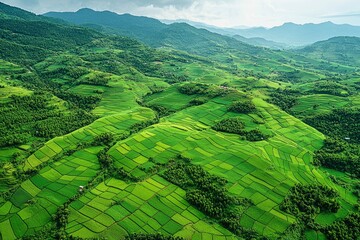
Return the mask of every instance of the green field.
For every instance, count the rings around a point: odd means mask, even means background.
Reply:
[[[132,39],[56,22],[46,21],[36,16],[27,20],[3,13],[0,19],[16,37],[13,44],[1,35],[0,42],[15,52],[3,48],[0,63],[0,130],[4,132],[0,136],[0,239],[123,239],[132,234],[160,234],[188,239],[324,239],[340,231],[337,224],[353,214],[358,214],[360,181],[356,172],[341,171],[335,167],[331,169],[318,164],[319,149],[324,149],[330,135],[304,123],[343,108],[352,113],[354,132],[358,131],[356,121],[360,102],[359,91],[359,71],[350,65],[324,62],[289,51],[274,51],[238,43],[234,46],[232,40],[200,31],[205,41],[177,49],[169,42],[157,50]],[[282,206],[294,186],[320,185],[335,192],[336,211],[326,211],[314,207],[309,215],[287,211]],[[337,148],[336,157],[347,156],[356,163],[357,139],[345,138]],[[202,175],[196,175],[195,168],[208,177],[200,184],[175,171],[174,181],[163,175],[182,160],[182,171],[192,171],[201,183]],[[40,27],[56,35],[38,36],[30,31]],[[212,204],[212,200],[221,196],[229,203]],[[227,121],[231,125],[219,129],[214,127]],[[274,96],[280,96],[285,104],[274,101]],[[320,121],[322,129],[332,132],[330,128]],[[347,123],[335,125],[348,130]],[[14,25],[7,25],[10,18]]]

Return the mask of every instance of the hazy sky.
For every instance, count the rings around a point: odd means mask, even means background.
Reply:
[[[0,0],[5,3],[15,6],[37,13],[44,13],[50,11],[75,11],[81,8],[87,7],[97,10],[108,10],[120,13],[127,13],[152,17],[160,19],[187,19],[224,27],[241,26],[264,26],[269,27],[282,24],[286,22],[305,23],[310,22],[317,23],[327,21],[332,21],[336,23],[347,23],[355,25],[360,25],[360,5],[359,0]]]

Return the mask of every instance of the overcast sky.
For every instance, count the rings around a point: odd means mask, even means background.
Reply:
[[[359,0],[0,0],[5,3],[25,9],[39,14],[51,11],[74,11],[85,7],[97,10],[108,10],[120,13],[130,13],[136,15],[148,16],[160,19],[186,19],[218,26],[226,27],[243,26],[264,26],[268,27],[280,25],[286,22],[305,23],[311,22],[316,23],[327,21],[332,21],[336,23],[347,23],[355,25],[360,25],[360,5]]]

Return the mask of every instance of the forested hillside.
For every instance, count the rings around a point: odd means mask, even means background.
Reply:
[[[156,20],[106,12],[99,13],[88,9],[63,16],[87,16],[77,26],[1,4],[0,10],[0,239],[354,239],[359,238],[359,203],[360,191],[359,168],[359,97],[360,73],[355,64],[329,59],[325,62],[310,54],[264,49],[182,24],[164,25]]]
[[[149,18],[133,16],[129,14],[119,15],[110,11],[99,12],[89,9],[82,9],[74,13],[69,12],[63,13],[52,12],[45,14],[45,16],[57,18],[76,24],[85,26],[99,30],[108,33],[113,33],[134,38],[153,47],[168,47],[186,51],[205,56],[211,56],[212,54],[223,53],[231,49],[258,52],[262,50],[245,44],[232,38],[213,33],[206,30],[200,30],[184,23],[176,23],[169,25],[164,24],[157,20]]]
[[[359,66],[359,61],[358,57],[360,53],[360,38],[356,37],[336,37],[325,41],[319,42],[299,50],[297,51],[306,55],[313,58],[325,60],[332,62],[336,62],[341,64],[355,66]]]

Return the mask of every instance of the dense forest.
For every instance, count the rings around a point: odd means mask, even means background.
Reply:
[[[315,164],[338,170],[344,172],[352,173],[355,177],[360,178],[360,149],[358,144],[352,144],[340,139],[329,138],[325,140],[324,147],[320,150],[316,152],[315,157]]]
[[[343,108],[345,109],[336,109],[329,113],[319,115],[305,119],[305,122],[314,127],[328,136],[335,138],[337,138],[358,144],[360,143],[360,127],[359,123],[360,115],[360,109],[349,109]]]
[[[17,96],[10,96],[11,101],[0,105],[0,127],[2,134],[0,137],[0,146],[3,147],[11,146],[28,143],[32,137],[36,137],[50,139],[56,136],[60,136],[87,125],[94,121],[96,117],[82,110],[75,110],[63,112],[54,106],[50,104],[51,96],[39,93],[35,93],[34,95],[21,97]]]
[[[291,108],[295,106],[297,103],[297,97],[301,94],[300,92],[295,90],[287,89],[281,90],[283,89],[277,89],[277,90],[271,93],[270,96],[271,98],[268,100],[269,102],[278,106],[283,110],[290,113],[291,112]]]
[[[297,227],[301,232],[304,229],[311,229],[323,232],[327,238],[332,240],[339,239],[356,239],[359,235],[359,225],[360,213],[353,213],[343,219],[338,220],[327,226],[322,226],[314,221],[317,214],[322,213],[336,212],[340,209],[340,205],[338,201],[339,194],[331,188],[320,185],[310,185],[306,186],[298,184],[293,187],[288,195],[280,205],[281,209],[298,217]]]
[[[295,185],[290,191],[290,193],[284,200],[280,206],[281,209],[294,215],[299,215],[302,213],[309,217],[313,217],[321,212],[337,212],[341,206],[337,200],[338,194],[335,190],[321,185],[311,185],[307,186],[299,185]]]

